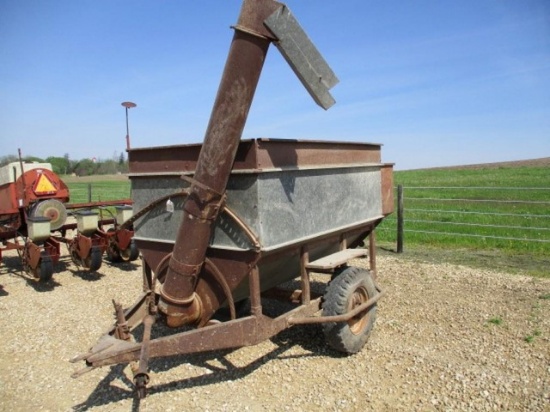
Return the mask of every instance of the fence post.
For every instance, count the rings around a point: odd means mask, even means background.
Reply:
[[[404,229],[404,218],[403,195],[403,186],[398,184],[397,191],[397,253],[403,253]]]
[[[91,203],[92,201],[92,185],[90,182],[88,185],[88,202]]]

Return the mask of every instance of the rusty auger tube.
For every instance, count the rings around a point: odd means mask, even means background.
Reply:
[[[194,292],[204,261],[214,223],[223,206],[226,187],[234,161],[237,149],[270,43],[274,39],[263,24],[264,20],[283,4],[271,0],[244,0],[226,63],[190,189],[190,193],[183,206],[184,212],[163,286],[160,293],[159,309],[167,315],[167,324],[172,327],[201,322],[201,298]]]

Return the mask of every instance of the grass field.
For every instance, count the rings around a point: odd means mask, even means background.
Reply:
[[[451,260],[466,264],[473,260],[484,265],[488,264],[521,270],[528,267],[531,274],[549,277],[550,257],[550,167],[518,167],[508,166],[504,167],[402,171],[395,173],[395,184],[404,186],[405,248],[407,252],[425,256],[432,254],[443,256],[445,260]],[[385,220],[377,231],[379,243],[390,249],[395,248],[396,236],[396,215]]]
[[[80,203],[89,202],[91,193],[91,201],[103,201],[125,199],[129,199],[131,196],[130,181],[126,175],[100,175],[98,176],[87,176],[83,177],[67,176],[62,176],[62,178],[69,188],[70,192],[70,203]]]

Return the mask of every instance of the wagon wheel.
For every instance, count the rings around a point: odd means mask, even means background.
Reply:
[[[331,282],[335,279],[341,274],[348,269],[349,269],[349,267],[346,263],[345,265],[338,267],[337,267],[331,275],[331,277],[330,282]]]
[[[96,271],[101,267],[102,261],[102,252],[100,247],[95,246],[90,249],[90,253],[89,254],[83,261],[83,266],[90,271]]]
[[[375,296],[377,292],[374,282],[368,270],[355,267],[347,267],[330,283],[324,296],[323,316],[336,316],[345,314]],[[332,348],[345,353],[355,353],[360,351],[365,344],[373,327],[376,315],[376,303],[365,311],[345,322],[331,322],[323,324],[323,329],[327,342]]]
[[[44,252],[42,252],[40,260],[38,265],[33,271],[33,275],[37,278],[42,282],[47,282],[52,278],[53,272],[53,262],[51,256]]]
[[[132,239],[129,245],[126,249],[118,251],[120,258],[122,261],[127,262],[136,260],[139,256],[139,251],[135,243],[134,239]]]

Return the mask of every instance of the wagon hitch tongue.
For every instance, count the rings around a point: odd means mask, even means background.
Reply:
[[[139,382],[144,382],[144,376],[148,367],[148,352],[152,326],[155,318],[156,310],[151,310],[150,299],[151,294],[147,293],[133,307],[149,307],[149,312],[141,321],[144,326],[143,338],[141,344],[132,341],[133,337],[130,333],[130,327],[121,304],[113,300],[114,309],[116,321],[110,331],[101,336],[96,344],[86,353],[76,356],[69,361],[75,363],[83,360],[86,361],[86,367],[73,373],[71,377],[76,378],[98,367],[97,362],[99,361],[105,364],[109,358],[115,358],[125,351],[132,352],[141,347],[141,349],[138,367],[134,368],[134,379],[141,375]]]

